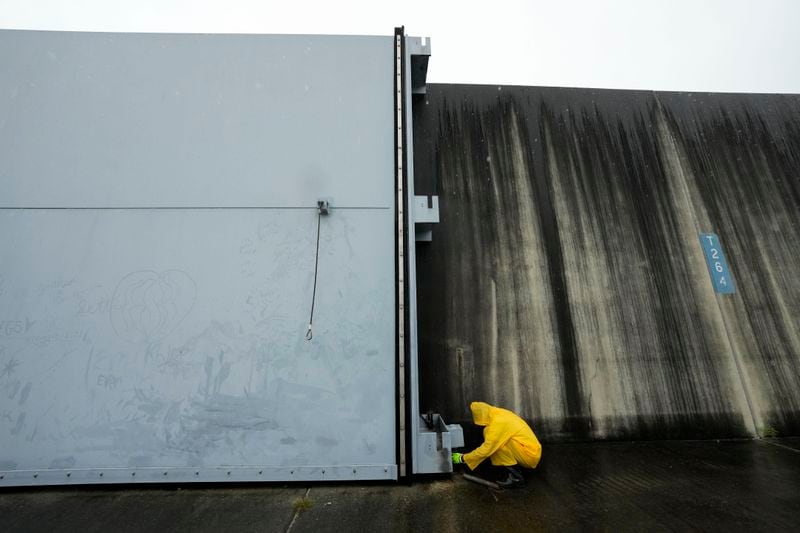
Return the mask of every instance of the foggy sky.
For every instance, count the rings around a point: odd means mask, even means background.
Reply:
[[[177,0],[0,0],[0,28],[96,31],[247,33],[302,33],[391,35],[394,26],[405,25],[408,34],[431,37],[433,45],[428,81],[437,82],[564,86],[699,91],[752,92],[800,92],[800,2],[793,0],[656,0],[558,1],[554,0],[440,1],[409,0],[392,2],[362,0],[269,2],[253,0],[202,1]]]

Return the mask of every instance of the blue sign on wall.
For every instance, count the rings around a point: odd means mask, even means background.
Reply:
[[[715,233],[701,233],[700,236],[701,245],[704,251],[708,268],[716,293],[729,294],[735,293],[734,283],[729,271],[725,257],[723,253],[719,238]]]

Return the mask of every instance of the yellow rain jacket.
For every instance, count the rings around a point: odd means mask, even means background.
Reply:
[[[506,409],[495,407],[483,402],[472,402],[470,405],[475,425],[484,426],[484,441],[481,446],[469,453],[463,455],[463,460],[473,471],[485,458],[489,457],[493,465],[500,466],[511,466],[517,464],[527,468],[535,468],[539,463],[542,451],[542,447],[532,430],[524,420],[514,413]]]

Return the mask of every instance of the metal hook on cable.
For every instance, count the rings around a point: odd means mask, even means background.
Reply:
[[[317,280],[318,274],[319,252],[321,217],[329,214],[329,202],[326,200],[317,200],[318,215],[317,236],[316,243],[315,264],[314,279],[310,317],[307,331],[305,337],[307,341],[311,341],[313,337],[313,319],[315,303]]]

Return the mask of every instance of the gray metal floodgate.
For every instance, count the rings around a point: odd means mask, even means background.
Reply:
[[[396,478],[394,195],[393,38],[368,37],[85,33],[1,30],[0,39],[0,267],[0,486],[98,483],[260,481]],[[318,199],[330,200],[330,214],[322,218],[317,209]]]
[[[459,474],[405,484],[250,485],[220,488],[100,488],[5,490],[0,494],[0,531],[221,531],[430,531],[567,531],[590,530],[628,531],[695,530],[796,530],[800,524],[800,439],[775,439],[767,441],[720,441],[567,444],[546,446],[541,468],[530,474],[525,489],[497,492],[465,481]]]

